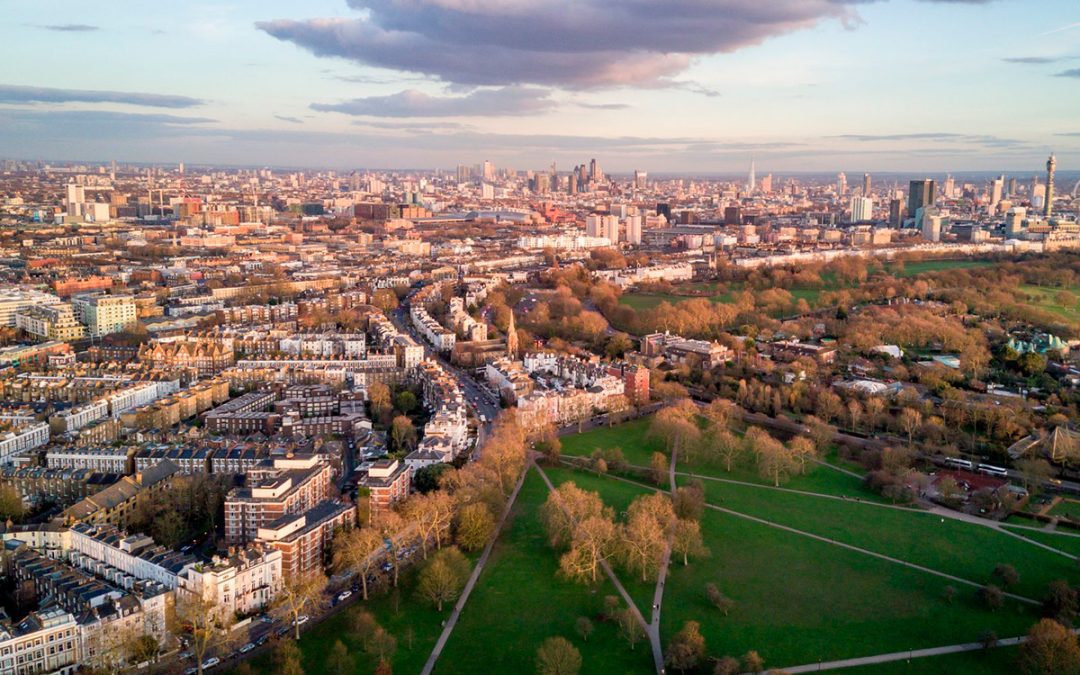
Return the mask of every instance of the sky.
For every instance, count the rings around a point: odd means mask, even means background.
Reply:
[[[0,0],[0,156],[23,159],[154,162],[347,169],[447,168],[489,160],[518,170],[573,166],[595,156],[608,172],[693,173],[744,172],[753,157],[759,173],[813,171],[1036,171],[1054,151],[1060,170],[1080,169],[1080,3],[1071,0],[323,0],[213,3],[131,0]]]

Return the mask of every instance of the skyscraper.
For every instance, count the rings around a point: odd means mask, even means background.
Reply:
[[[994,179],[991,184],[990,197],[990,201],[988,211],[993,212],[996,208],[998,204],[1002,200],[1004,187],[1004,177],[1003,175],[998,178]]]
[[[858,196],[851,199],[851,222],[855,223],[866,222],[872,220],[873,201],[871,198]]]
[[[955,179],[950,175],[948,175],[945,181],[944,186],[944,190],[943,194],[945,198],[950,199],[954,197],[955,187]]]
[[[936,201],[935,188],[935,181],[932,179],[923,179],[921,180],[912,180],[909,185],[908,206],[908,217],[916,219],[916,227],[920,226],[918,219],[920,216],[919,212],[927,207],[934,205]]]
[[[747,184],[747,192],[751,194],[753,193],[756,187],[755,160],[752,158],[750,166]]]
[[[1052,215],[1052,204],[1054,197],[1054,180],[1056,165],[1056,159],[1053,154],[1048,158],[1047,165],[1047,183],[1045,195],[1044,212],[1044,216],[1048,218]]]
[[[903,201],[899,198],[894,198],[890,200],[889,207],[889,223],[892,228],[900,228],[903,223]]]
[[[842,197],[847,191],[847,183],[846,176],[843,172],[839,172],[837,179],[837,193]]]
[[[869,198],[871,195],[871,184],[872,182],[870,173],[864,173],[863,180],[863,189],[862,196]]]
[[[768,174],[762,178],[760,184],[760,188],[762,193],[768,194],[772,192],[772,183],[773,179],[772,174]]]
[[[634,187],[638,189],[645,189],[647,185],[647,172],[640,170],[635,170],[634,175]]]
[[[1009,199],[1013,199],[1017,196],[1018,192],[1018,182],[1015,177],[1011,177],[1008,181],[1007,190],[1006,194]]]

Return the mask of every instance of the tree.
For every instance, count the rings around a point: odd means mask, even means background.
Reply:
[[[643,583],[659,569],[666,546],[666,534],[675,517],[671,502],[666,496],[658,493],[638,497],[632,502],[628,510],[628,521],[619,528],[618,539],[619,552],[627,568],[632,572],[640,572]]]
[[[569,579],[594,585],[597,583],[601,565],[612,555],[616,531],[615,526],[609,518],[593,516],[580,523],[574,533],[570,550],[563,554],[560,560],[560,571]]]
[[[706,645],[704,637],[700,634],[700,624],[695,621],[686,621],[681,630],[673,637],[665,655],[665,664],[681,672],[694,669],[700,664],[705,657],[706,651]]]
[[[187,636],[189,648],[196,661],[199,675],[202,675],[202,664],[213,651],[224,650],[234,641],[231,629],[236,620],[233,612],[196,593],[186,590],[178,592],[172,613],[169,618],[170,630],[174,634]]]
[[[764,669],[764,659],[756,651],[750,650],[742,658],[744,668],[747,672],[754,673],[761,673]]]
[[[990,611],[995,611],[1001,608],[1004,602],[1004,594],[1000,588],[992,584],[988,584],[979,589],[978,595],[980,599]]]
[[[914,433],[922,424],[922,415],[919,411],[912,408],[903,408],[900,413],[899,418],[899,423],[901,428],[907,435],[909,448],[912,447]]]
[[[625,608],[617,612],[616,619],[618,624],[620,636],[626,641],[632,650],[645,636],[645,629],[636,613],[631,608]]]
[[[598,493],[585,491],[572,482],[567,482],[559,486],[549,494],[541,510],[541,519],[548,535],[549,543],[552,547],[559,548],[569,546],[573,538],[575,530],[580,523],[591,517],[605,517],[609,519],[613,517],[613,512],[604,505]]]
[[[407,390],[400,391],[395,398],[395,406],[397,410],[406,415],[412,412],[418,407],[418,403],[416,395]]]
[[[298,646],[294,640],[286,639],[279,642],[274,649],[272,657],[272,661],[276,673],[302,675],[303,672],[301,664],[302,654]]]
[[[494,533],[496,522],[487,505],[483,503],[473,503],[465,506],[459,512],[457,517],[456,538],[457,544],[466,551],[475,551],[484,547],[491,538]]]
[[[735,608],[735,602],[720,592],[719,588],[713,583],[706,584],[706,595],[710,602],[726,616]]]
[[[384,312],[392,311],[398,307],[398,300],[397,296],[392,289],[385,288],[376,290],[373,295],[370,303]]]
[[[542,675],[577,675],[581,669],[582,661],[580,652],[567,639],[560,637],[551,637],[546,639],[537,652],[536,662],[537,674]]]
[[[1042,610],[1044,616],[1055,620],[1068,627],[1072,625],[1080,605],[1080,593],[1069,585],[1067,581],[1058,579],[1051,582],[1048,588],[1048,593],[1043,602]]]
[[[806,474],[806,464],[816,458],[817,454],[817,448],[813,441],[803,436],[796,436],[790,440],[788,446],[792,457],[799,468],[799,473]]]
[[[675,453],[699,440],[701,432],[696,423],[697,407],[688,399],[684,398],[669,405],[657,412],[652,421],[648,432],[649,436],[663,440],[669,452]]]
[[[994,569],[992,573],[992,578],[999,582],[1002,588],[1007,589],[1019,583],[1019,576],[1016,570],[1012,565],[1006,564],[998,564]]]
[[[704,488],[700,480],[695,479],[688,484],[677,488],[673,500],[674,512],[679,519],[700,520],[705,507],[705,499]]]
[[[381,418],[387,414],[391,409],[391,393],[389,388],[386,384],[379,382],[375,382],[368,387],[368,395],[374,416]]]
[[[705,546],[702,539],[699,522],[690,520],[680,519],[675,522],[672,543],[672,551],[682,557],[684,566],[688,565],[689,556],[702,557],[709,555],[709,551]]]
[[[1053,474],[1053,469],[1050,463],[1044,459],[1040,458],[1025,458],[1016,462],[1016,467],[1021,474],[1025,489],[1030,493],[1033,493],[1041,489],[1041,488]]]
[[[715,453],[723,462],[726,471],[731,472],[734,464],[746,450],[746,446],[743,441],[726,429],[710,429],[707,434],[708,450]]]
[[[350,571],[359,576],[363,599],[368,601],[368,576],[378,567],[379,559],[375,554],[384,547],[383,537],[370,527],[358,527],[341,531],[334,539],[333,548],[333,568],[339,571]]]
[[[393,511],[383,511],[378,513],[372,524],[382,538],[387,547],[388,558],[393,570],[393,587],[397,588],[399,580],[400,560],[398,553],[401,544],[400,533],[407,527],[401,515]]]
[[[444,463],[438,463],[422,467],[414,473],[413,482],[415,489],[422,494],[426,494],[439,488],[442,475],[453,468],[450,464]]]
[[[21,521],[25,513],[25,508],[21,497],[16,489],[12,484],[0,484],[0,520],[5,521],[9,519],[16,522]]]
[[[444,533],[448,532],[453,519],[454,511],[452,498],[444,491],[439,490],[427,494],[416,495],[406,501],[402,513],[405,519],[415,526],[417,536],[420,541],[424,560],[428,557],[428,542],[434,538],[437,547],[441,549]]]
[[[836,429],[831,425],[824,421],[816,417],[811,417],[806,418],[807,435],[815,444],[819,453],[824,453],[830,445],[836,433]]]
[[[390,659],[392,658],[397,649],[397,642],[396,638],[381,626],[376,626],[374,630],[365,642],[365,651],[376,658],[384,672],[388,672]]]
[[[403,415],[399,415],[393,418],[391,426],[391,438],[394,448],[398,452],[407,452],[415,449],[417,441],[417,433],[413,422],[407,417]]]
[[[420,595],[436,606],[438,612],[442,612],[444,603],[456,600],[459,596],[469,574],[470,564],[457,547],[449,547],[439,551],[420,572],[417,591]]]
[[[274,608],[278,614],[290,620],[293,624],[295,640],[300,640],[299,617],[308,611],[312,611],[325,601],[324,593],[329,580],[321,570],[314,570],[293,576],[288,575],[283,579],[283,583],[275,599],[275,604]]]
[[[1020,648],[1019,664],[1021,671],[1030,675],[1055,674],[1063,674],[1075,675],[1080,672],[1080,646],[1077,641],[1077,636],[1056,621],[1043,618],[1028,632],[1028,639]]]
[[[653,482],[658,485],[662,485],[669,481],[669,466],[667,457],[663,453],[655,452],[652,455],[650,465],[650,476]]]
[[[768,433],[756,427],[751,427],[746,434],[746,442],[755,456],[759,474],[763,477],[771,480],[776,487],[793,472],[798,469],[799,464],[791,451]]]
[[[340,639],[335,641],[330,653],[327,658],[325,667],[327,672],[331,675],[350,675],[354,672],[356,667],[355,660]]]
[[[987,630],[980,633],[979,641],[982,645],[984,649],[990,649],[998,645],[998,637],[995,631],[991,630]]]
[[[957,589],[951,585],[946,585],[943,590],[943,596],[947,603],[951,605],[954,601],[957,594]]]
[[[738,675],[741,671],[741,666],[737,658],[729,656],[725,656],[716,661],[713,671],[713,675]]]
[[[575,630],[582,639],[584,641],[588,641],[589,636],[593,633],[594,629],[593,623],[590,619],[584,616],[580,616],[575,623]]]

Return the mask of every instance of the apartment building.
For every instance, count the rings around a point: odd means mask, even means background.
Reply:
[[[74,312],[79,321],[87,327],[88,336],[99,337],[133,328],[137,322],[137,313],[134,297],[129,295],[76,295],[71,299]]]
[[[332,501],[325,501],[306,511],[282,516],[258,528],[258,540],[267,544],[281,552],[283,574],[288,577],[319,569],[329,560],[335,530],[355,525],[355,508],[349,505]]]
[[[317,455],[296,455],[265,460],[246,473],[244,486],[231,490],[224,503],[224,518],[226,541],[231,544],[238,544],[258,539],[258,529],[286,515],[304,512],[333,497],[332,466]]]

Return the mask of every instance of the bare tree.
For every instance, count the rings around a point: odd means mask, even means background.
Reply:
[[[368,600],[368,576],[377,568],[380,557],[376,555],[384,546],[383,537],[372,528],[360,527],[343,531],[335,537],[333,545],[333,567],[338,570],[355,572],[360,578],[363,600]]]
[[[300,630],[299,617],[307,611],[311,611],[320,606],[325,600],[324,594],[328,583],[326,575],[319,569],[293,576],[286,576],[275,600],[274,609],[278,614],[291,620],[293,624],[295,640],[300,640]]]
[[[177,594],[176,600],[170,620],[170,631],[187,639],[189,649],[197,662],[198,674],[202,674],[202,665],[208,655],[215,651],[225,649],[235,641],[231,629],[235,621],[234,613],[228,608],[217,604],[213,599],[205,598],[199,594],[182,588]]]

